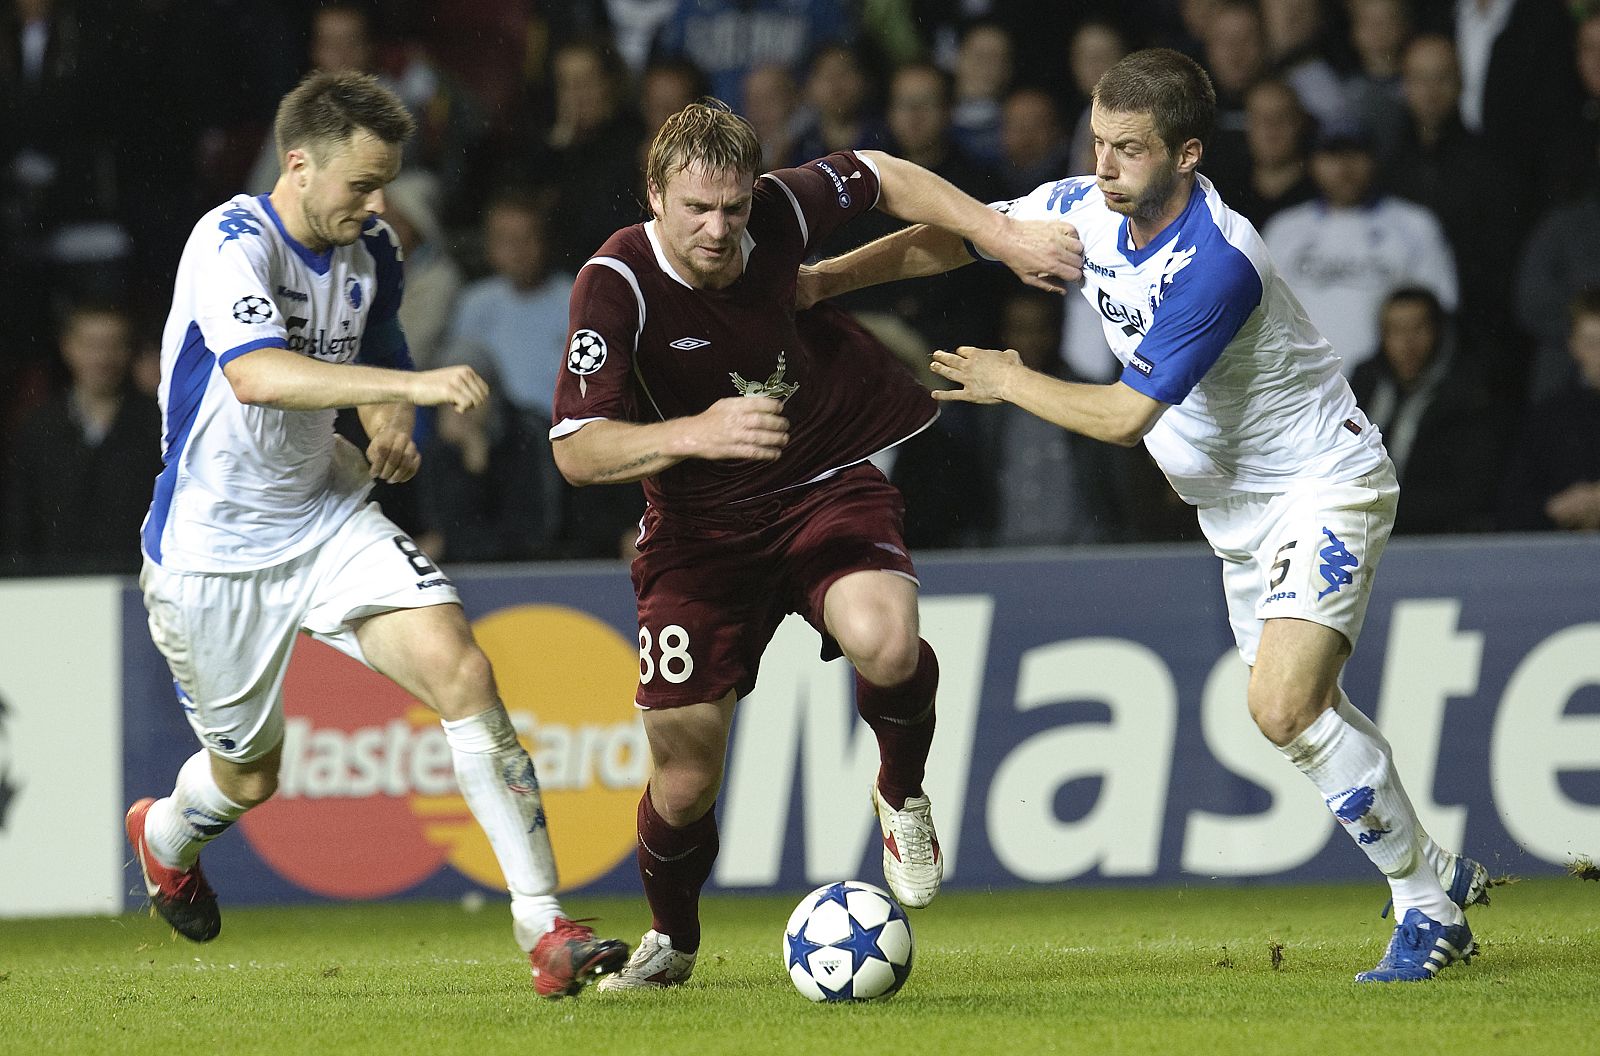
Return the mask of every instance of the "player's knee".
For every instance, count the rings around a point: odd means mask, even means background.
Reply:
[[[1315,719],[1320,710],[1310,698],[1298,693],[1252,689],[1247,697],[1252,718],[1263,735],[1274,744],[1280,746],[1286,745],[1303,732]]]
[[[717,767],[678,765],[667,769],[657,769],[651,780],[651,797],[656,810],[669,825],[680,827],[696,821],[714,806],[720,787],[721,772]]]
[[[469,641],[442,653],[431,666],[434,674],[427,679],[431,700],[426,701],[445,719],[457,719],[480,713],[495,702],[496,696],[492,666],[486,654],[474,643]]]
[[[253,808],[269,800],[277,791],[279,780],[276,770],[261,770],[261,771],[237,773],[229,776],[226,781],[218,781],[219,787],[228,798],[239,805],[248,809]]]
[[[887,687],[903,684],[915,675],[920,657],[920,641],[915,629],[893,619],[869,614],[853,624],[839,642],[841,648],[863,678],[875,685]]]

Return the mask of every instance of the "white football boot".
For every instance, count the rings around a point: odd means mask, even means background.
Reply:
[[[943,877],[943,861],[931,814],[931,804],[927,796],[908,797],[901,810],[894,810],[881,798],[875,782],[872,789],[872,799],[880,824],[884,846],[883,868],[886,881],[892,893],[903,906],[910,908],[925,908],[938,892]]]
[[[696,958],[696,954],[678,952],[672,948],[670,937],[650,929],[644,934],[627,963],[621,970],[602,978],[597,985],[599,991],[615,991],[637,989],[660,989],[681,984],[691,977]]]

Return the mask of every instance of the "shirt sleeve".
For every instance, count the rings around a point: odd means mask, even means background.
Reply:
[[[632,271],[623,261],[610,257],[594,257],[581,268],[571,293],[565,359],[556,381],[552,439],[562,438],[594,420],[634,420],[632,389],[633,356],[645,316],[644,300]]]
[[[375,264],[376,292],[366,320],[358,361],[364,364],[410,371],[414,366],[398,314],[404,291],[403,254],[393,229],[380,219],[374,218],[364,227],[362,239]]]
[[[1214,258],[1199,262],[1191,258],[1164,277],[1149,331],[1131,356],[1119,379],[1133,389],[1169,405],[1180,404],[1215,362],[1261,303],[1264,284],[1247,256],[1230,245],[1226,245]],[[1181,253],[1173,258],[1175,262],[1184,259]]]
[[[194,321],[206,345],[217,357],[219,365],[224,365],[241,355],[262,347],[289,347],[284,318],[272,295],[270,281],[270,250],[259,229],[261,221],[243,208],[225,214],[216,231],[208,231],[204,220],[192,238],[188,252],[194,255],[192,272]]]
[[[990,203],[990,208],[1007,215],[1024,220],[1049,219],[1064,219],[1095,188],[1095,177],[1071,177],[1041,185],[1028,194],[1015,199]],[[969,240],[963,240],[968,252],[974,260],[993,263],[999,259],[984,254]]]
[[[825,156],[796,167],[778,170],[765,174],[763,178],[775,185],[790,204],[799,227],[802,258],[824,242],[829,235],[845,222],[872,209],[878,201],[880,189],[879,175],[873,165],[853,151],[844,151]]]

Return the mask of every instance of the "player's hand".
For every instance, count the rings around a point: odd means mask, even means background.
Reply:
[[[996,350],[962,346],[951,352],[940,350],[933,353],[931,368],[934,373],[961,386],[957,389],[933,391],[933,396],[939,400],[991,404],[1003,402],[1004,381],[1011,371],[1023,369],[1019,354],[1013,350]]]
[[[450,405],[459,412],[467,412],[487,400],[489,389],[483,378],[471,367],[458,365],[420,372],[412,376],[412,403],[418,406]]]
[[[778,458],[788,441],[789,422],[781,413],[782,403],[772,397],[736,396],[722,398],[697,417],[697,457],[712,460],[748,460],[772,461]]]
[[[391,484],[402,483],[412,478],[420,467],[420,453],[408,432],[393,428],[384,428],[372,437],[366,450],[371,476],[375,479]]]
[[[797,311],[808,309],[826,297],[823,275],[813,266],[802,264],[799,268],[797,278],[795,305]]]
[[[1026,284],[1050,292],[1065,293],[1070,285],[1078,283],[1083,276],[1084,246],[1073,224],[1052,220],[1019,220],[1005,216],[1006,224],[1000,237],[992,244],[979,243],[977,247],[991,257],[1001,260]]]
[[[1600,482],[1578,482],[1551,497],[1545,505],[1545,512],[1558,527],[1570,530],[1600,530]]]

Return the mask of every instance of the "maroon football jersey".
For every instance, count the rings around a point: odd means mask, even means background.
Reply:
[[[557,378],[553,439],[568,435],[592,420],[615,420],[645,423],[699,414],[722,397],[757,394],[778,396],[790,425],[789,443],[777,461],[689,459],[643,482],[649,503],[668,513],[702,511],[812,481],[894,445],[926,427],[939,413],[930,393],[879,343],[844,313],[825,305],[798,314],[795,310],[797,268],[839,224],[874,207],[878,194],[877,172],[851,152],[840,152],[799,167],[769,173],[756,180],[744,246],[745,268],[738,280],[721,290],[693,289],[672,271],[649,223],[620,230],[581,268],[571,295],[567,365]]]

